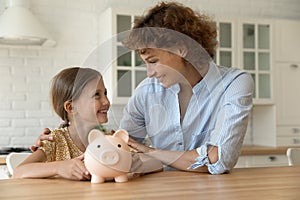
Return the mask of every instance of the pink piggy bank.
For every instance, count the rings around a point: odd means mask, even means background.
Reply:
[[[116,131],[113,135],[104,135],[104,133],[95,129],[89,132],[88,138],[89,144],[86,149],[84,162],[85,162],[86,167],[91,174],[91,183],[103,183],[105,180],[105,178],[114,178],[115,182],[125,182],[129,180],[127,174],[131,167],[132,162],[132,158],[130,150],[127,144],[129,139],[128,132],[124,130],[120,130]]]

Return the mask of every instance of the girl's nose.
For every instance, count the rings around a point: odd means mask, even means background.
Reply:
[[[110,102],[108,98],[106,97],[104,98],[103,99],[101,103],[103,104],[101,105],[110,105]]]

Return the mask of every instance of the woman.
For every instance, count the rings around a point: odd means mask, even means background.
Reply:
[[[134,94],[130,99],[124,111],[124,115],[121,121],[120,128],[127,130],[133,138],[129,144],[134,148],[161,161],[168,166],[181,170],[188,170],[218,174],[226,172],[233,168],[237,161],[246,131],[249,113],[252,107],[253,80],[250,75],[241,70],[217,66],[212,60],[216,46],[216,30],[214,24],[207,16],[198,14],[189,8],[175,2],[167,3],[162,2],[151,9],[135,23],[124,45],[137,51],[147,66],[147,74],[149,78],[145,79],[137,88]],[[151,140],[152,147],[145,146],[141,142],[147,137]]]

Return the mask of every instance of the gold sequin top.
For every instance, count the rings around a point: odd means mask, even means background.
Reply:
[[[74,143],[71,138],[67,126],[66,128],[62,128],[53,130],[50,134],[53,136],[53,141],[48,141],[46,140],[42,142],[42,146],[39,148],[44,151],[46,155],[47,161],[48,162],[72,159],[79,156],[83,154],[83,153]]]

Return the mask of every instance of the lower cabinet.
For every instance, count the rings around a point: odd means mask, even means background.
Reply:
[[[258,167],[262,167],[279,166],[288,166],[288,160],[286,155],[282,154],[275,154],[273,155],[254,155],[240,156],[236,165],[235,168]]]
[[[293,126],[289,125],[291,126],[277,126],[277,144],[281,146],[299,146],[300,144],[300,126]]]

